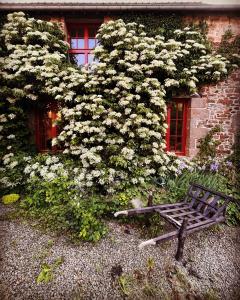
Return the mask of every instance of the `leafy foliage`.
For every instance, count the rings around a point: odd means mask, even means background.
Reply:
[[[217,50],[220,54],[226,56],[224,57],[228,58],[231,63],[236,65],[239,66],[240,64],[240,35],[238,35],[234,36],[232,31],[230,29],[226,31],[222,37],[221,43],[220,44]]]
[[[41,270],[38,276],[36,281],[38,284],[41,283],[47,283],[53,280],[54,274],[55,269],[63,263],[63,259],[62,257],[58,257],[53,263],[54,264],[43,263],[41,266]]]
[[[29,210],[30,215],[41,218],[42,222],[51,227],[58,230],[70,230],[73,236],[79,239],[90,241],[98,241],[107,232],[105,226],[101,220],[101,217],[108,211],[107,204],[100,197],[88,195],[88,198],[84,199],[81,194],[72,181],[70,181],[63,177],[59,177],[49,182],[36,179],[29,182],[28,189],[28,195],[21,203],[22,208]]]
[[[215,126],[207,133],[205,137],[199,139],[197,148],[199,149],[197,156],[197,160],[198,159],[201,161],[206,163],[206,160],[212,159],[215,157],[216,157],[217,152],[217,148],[220,144],[221,143],[220,141],[215,139],[214,136],[216,134],[220,132],[220,128],[219,126]]]

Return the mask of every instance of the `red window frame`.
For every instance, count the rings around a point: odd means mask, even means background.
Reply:
[[[35,142],[38,152],[54,152],[58,150],[57,146],[52,146],[51,143],[52,139],[58,136],[59,132],[59,129],[55,122],[59,119],[58,108],[59,110],[58,106],[56,102],[45,102],[42,107],[36,108],[34,112],[35,126]]]
[[[68,23],[67,25],[68,31],[68,43],[70,44],[70,48],[68,52],[70,56],[76,54],[80,54],[84,55],[84,63],[81,65],[91,63],[93,58],[89,61],[90,55],[91,55],[94,48],[97,44],[96,33],[101,24],[101,22],[97,21],[99,22],[91,22],[87,23],[79,22]],[[90,39],[95,40],[95,44],[94,47],[90,47],[89,42]],[[78,47],[72,47],[72,40],[76,40],[77,46]],[[95,36],[89,36],[90,30],[96,31],[95,32]],[[83,31],[83,36],[79,36],[79,30],[82,29]],[[83,46],[79,47],[80,41],[82,41],[83,39]],[[72,36],[71,32],[72,32],[74,31],[76,32],[75,36]]]
[[[167,121],[168,127],[166,137],[166,143],[167,145],[166,150],[171,152],[175,152],[178,155],[186,155],[187,128],[188,113],[189,103],[188,99],[173,99],[167,106]]]

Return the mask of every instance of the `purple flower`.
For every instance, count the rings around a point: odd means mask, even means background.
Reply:
[[[179,166],[179,169],[182,170],[188,167],[187,166],[184,162],[181,162]]]
[[[210,171],[216,171],[217,172],[219,167],[219,163],[215,162],[211,164],[210,167]]]
[[[231,161],[226,161],[226,165],[230,167],[234,166],[233,165]]]

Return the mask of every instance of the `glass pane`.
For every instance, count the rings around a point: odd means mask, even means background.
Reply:
[[[95,39],[88,39],[88,48],[91,49],[95,48],[95,43],[96,43]]]
[[[77,36],[77,32],[76,29],[72,28],[70,31],[70,37],[76,37]]]
[[[170,137],[170,150],[175,150],[175,137]]]
[[[84,43],[84,39],[78,39],[78,49],[84,49],[85,48]]]
[[[94,55],[92,54],[88,54],[88,63],[91,64],[94,60]]]
[[[88,33],[89,38],[95,38],[96,34],[96,30],[97,32],[96,28],[90,27]]]
[[[171,119],[176,119],[176,103],[174,103],[172,104],[171,115]]]
[[[179,103],[177,104],[178,110],[178,119],[182,119],[183,115],[183,103]]]
[[[170,127],[170,135],[176,135],[176,121],[175,120],[171,120]]]
[[[80,27],[78,30],[78,37],[83,38],[84,38],[84,31],[83,27]]]
[[[77,49],[77,39],[71,39],[71,48],[73,49]]]
[[[180,136],[181,137],[177,137],[177,140],[176,151],[182,151],[182,137]]]
[[[70,61],[75,64],[79,66],[82,65],[86,64],[85,63],[85,55],[83,54],[71,54],[70,57]]]
[[[182,135],[182,131],[183,121],[182,120],[178,120],[177,127],[177,135]]]

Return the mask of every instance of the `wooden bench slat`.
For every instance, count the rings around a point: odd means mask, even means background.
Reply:
[[[173,218],[180,217],[181,216],[185,216],[193,214],[196,214],[197,212],[193,210],[191,211],[180,213],[179,214],[169,215]]]
[[[179,208],[180,207],[168,209],[167,207],[167,209],[163,208],[163,210],[161,206],[161,208],[158,208],[155,210],[159,212],[160,211],[164,213],[172,212],[176,211],[189,209],[189,205],[187,204],[184,205],[186,206]]]

